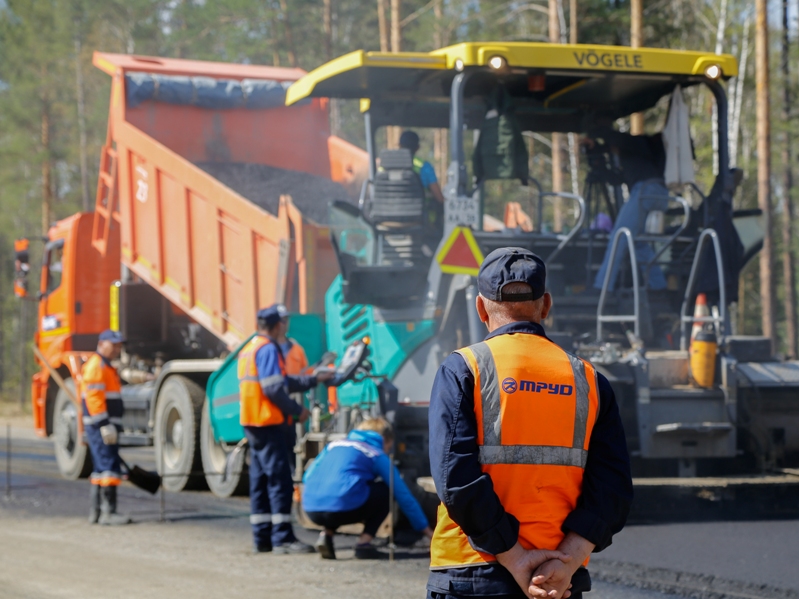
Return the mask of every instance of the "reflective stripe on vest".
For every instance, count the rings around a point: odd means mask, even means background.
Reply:
[[[587,450],[583,449],[586,433],[589,405],[589,385],[587,380],[583,361],[572,355],[566,354],[570,361],[574,379],[575,413],[573,443],[571,447],[524,445],[502,445],[501,440],[500,387],[493,356],[489,347],[484,341],[468,348],[474,356],[479,374],[471,371],[476,380],[480,379],[483,421],[483,443],[479,448],[479,460],[481,464],[530,464],[574,466],[584,468],[587,457]],[[471,370],[473,365],[460,349],[458,352],[464,359]]]
[[[120,422],[124,412],[124,408],[121,396],[121,382],[115,368],[104,361],[100,355],[95,353],[87,361],[82,368],[82,377],[80,389],[81,410],[84,424],[91,425],[110,417],[116,422]]]
[[[595,368],[588,363],[569,354],[544,337],[530,334],[513,334],[499,336],[458,351],[475,377],[474,406],[478,429],[478,458],[482,471],[488,474],[504,509],[520,521],[519,543],[525,548],[555,549],[563,538],[562,523],[575,508],[582,488],[582,478],[587,459],[590,437],[598,411],[599,400]],[[439,508],[437,524],[431,548],[431,569],[439,569],[486,564],[495,561],[494,556],[474,550],[462,529],[451,519],[443,503]]]
[[[283,381],[285,376],[285,367],[282,357],[279,353],[279,365],[281,373],[259,379],[255,358],[259,349],[272,342],[266,337],[261,335],[256,335],[238,354],[238,371],[240,402],[240,423],[244,426],[268,426],[282,424],[285,420],[283,413],[275,406],[263,392],[263,387]]]

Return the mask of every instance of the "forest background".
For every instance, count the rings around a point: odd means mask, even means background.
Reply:
[[[462,41],[498,40],[548,41],[549,29],[546,0],[295,0],[0,0],[0,395],[17,397],[21,378],[28,381],[33,367],[29,344],[35,324],[34,302],[28,302],[26,320],[21,321],[20,301],[13,294],[14,238],[41,238],[44,224],[93,207],[101,146],[105,138],[110,79],[90,64],[94,51],[298,67],[310,70],[334,57],[356,49],[377,50],[400,46],[402,50],[423,51]],[[740,114],[731,132],[731,160],[744,171],[744,179],[735,199],[735,208],[757,208],[757,173],[754,56],[754,3],[750,0],[643,0],[644,46],[732,53],[741,61],[739,78],[727,83],[733,115]],[[775,207],[774,235],[778,308],[776,313],[780,352],[790,354],[795,346],[786,336],[785,289],[782,264],[790,254],[779,233],[783,218],[792,226],[789,207],[797,198],[785,184],[793,166],[796,123],[784,93],[797,98],[795,74],[783,68],[783,4],[774,0],[769,5],[771,76],[772,201]],[[630,0],[577,0],[574,20],[567,0],[558,8],[561,39],[569,40],[571,22],[577,23],[579,43],[630,45]],[[708,190],[713,179],[712,97],[697,87],[685,95],[690,104],[700,186]],[[734,325],[740,333],[758,334],[761,326],[758,261],[752,259],[742,274],[742,292]],[[355,103],[335,103],[330,115],[333,132],[363,147],[363,125]],[[532,140],[531,168],[547,189],[551,182],[551,146],[546,135]],[[391,42],[388,28],[382,31],[378,13],[382,8],[390,28],[391,6],[398,8],[401,36]],[[434,160],[440,174],[447,159],[444,145],[423,143],[423,157]],[[32,243],[31,296],[35,296],[42,243]],[[788,65],[795,64],[795,12],[791,9],[788,21]],[[652,133],[662,126],[663,110],[648,113],[645,129]],[[564,172],[564,187],[571,192],[572,176]],[[562,157],[565,172],[570,168],[569,156]],[[21,344],[26,344],[27,360],[22,359]]]

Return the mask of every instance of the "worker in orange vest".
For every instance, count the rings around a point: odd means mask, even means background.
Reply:
[[[93,463],[93,471],[91,475],[90,508],[89,522],[107,525],[130,524],[129,518],[117,514],[117,488],[121,482],[121,464],[119,454],[118,431],[123,413],[120,377],[111,362],[120,356],[124,339],[120,333],[109,329],[100,333],[96,353],[91,356],[83,366],[81,380],[81,408],[84,428]]]
[[[291,417],[303,423],[310,413],[290,398],[289,393],[305,391],[332,377],[332,373],[323,373],[300,376],[287,376],[284,357],[277,339],[282,329],[285,333],[285,307],[276,304],[257,312],[257,334],[243,347],[238,356],[238,373],[240,397],[240,420],[249,444],[250,458],[249,478],[251,511],[250,518],[254,539],[254,551],[287,554],[314,553],[313,547],[297,540],[292,530],[291,515],[293,488],[283,424]]]
[[[284,356],[286,372],[289,376],[294,376],[307,374],[309,363],[304,348],[295,340],[287,336],[289,324],[289,313],[283,304],[278,304],[278,310],[282,317],[281,324],[278,328],[276,339]],[[299,432],[297,428],[301,425],[289,418],[284,429],[289,456],[292,479],[295,475],[296,463],[294,450]],[[290,397],[299,404],[303,406],[303,393],[293,393]]]
[[[431,470],[441,502],[431,548],[431,569],[427,587],[428,599],[475,596],[517,598],[579,599],[591,586],[586,566],[591,552],[604,549],[625,523],[633,495],[629,459],[618,409],[610,383],[588,362],[570,354],[548,339],[541,324],[553,306],[551,296],[545,292],[546,270],[542,259],[523,248],[501,248],[490,253],[481,265],[477,279],[476,311],[489,330],[485,341],[456,351],[445,359],[436,375],[429,409]]]

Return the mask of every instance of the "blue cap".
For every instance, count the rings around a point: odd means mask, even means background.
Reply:
[[[124,343],[125,339],[121,333],[110,329],[107,329],[100,333],[97,341],[109,341],[113,343]]]
[[[478,291],[484,298],[499,302],[515,302],[536,300],[544,295],[546,288],[546,268],[542,259],[532,252],[526,249],[517,247],[507,247],[494,250],[485,258],[480,268],[477,279]],[[514,294],[510,295],[502,293],[502,288],[507,284],[514,282],[526,283],[531,287],[532,293]]]
[[[283,319],[288,317],[289,313],[286,307],[282,304],[277,303],[262,309],[257,312],[257,319],[260,324],[270,328],[276,325]]]

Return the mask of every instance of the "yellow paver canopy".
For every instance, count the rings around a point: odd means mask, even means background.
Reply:
[[[318,68],[295,82],[288,90],[286,102],[291,104],[309,97],[351,98],[367,100],[375,124],[426,127],[448,127],[451,83],[459,72],[470,73],[464,94],[466,126],[483,119],[486,99],[500,82],[512,101],[517,117],[524,129],[543,131],[578,131],[587,116],[614,119],[649,108],[677,85],[689,86],[705,81],[708,67],[717,67],[721,78],[737,76],[737,64],[734,57],[709,53],[611,46],[476,42],[455,45],[428,53],[389,53],[356,51],[340,57]]]

